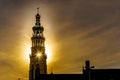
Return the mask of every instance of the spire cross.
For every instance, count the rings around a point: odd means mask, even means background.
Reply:
[[[37,13],[39,13],[39,6],[37,9]]]

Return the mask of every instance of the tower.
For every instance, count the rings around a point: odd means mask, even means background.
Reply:
[[[29,80],[37,80],[37,77],[39,77],[41,73],[42,74],[47,74],[47,66],[46,62],[47,56],[45,53],[45,43],[44,45],[45,39],[43,33],[44,29],[40,22],[40,19],[41,17],[38,11],[39,9],[38,7],[37,9],[37,13],[35,17],[36,19],[35,27],[34,25],[32,29],[33,31],[33,33],[31,38],[32,44],[30,58],[30,65],[29,76]]]

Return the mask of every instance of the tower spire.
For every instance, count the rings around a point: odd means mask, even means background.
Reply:
[[[40,27],[41,23],[40,24],[40,19],[41,17],[39,13],[39,6],[37,9],[36,20],[36,24],[35,22],[36,27]]]
[[[46,63],[47,56],[45,52],[45,38],[43,33],[44,29],[45,28],[41,25],[40,20],[39,8],[37,8],[37,13],[35,17],[36,18],[36,22],[32,29],[33,31],[32,37],[31,38],[32,44],[30,58],[30,67],[29,76],[29,80],[39,80],[36,78],[39,78],[39,74],[47,74],[47,61]]]

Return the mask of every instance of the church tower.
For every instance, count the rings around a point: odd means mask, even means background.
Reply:
[[[32,44],[30,58],[30,65],[29,76],[29,80],[37,80],[37,77],[39,77],[41,73],[42,74],[47,74],[47,66],[46,62],[47,56],[45,53],[45,46],[44,41],[45,43],[45,38],[43,34],[44,29],[40,22],[40,19],[41,17],[38,11],[39,9],[38,7],[37,12],[36,17],[35,15],[36,21],[35,26],[33,26],[32,31],[33,29],[33,33],[31,38]]]

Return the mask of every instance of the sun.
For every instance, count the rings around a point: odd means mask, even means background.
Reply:
[[[51,48],[47,43],[45,46],[45,52],[47,56],[47,64],[49,64],[51,62],[52,58],[52,53]],[[29,57],[31,53],[31,48],[30,43],[28,46],[27,44],[24,48],[25,52],[24,57],[27,62],[30,62],[30,57]]]

